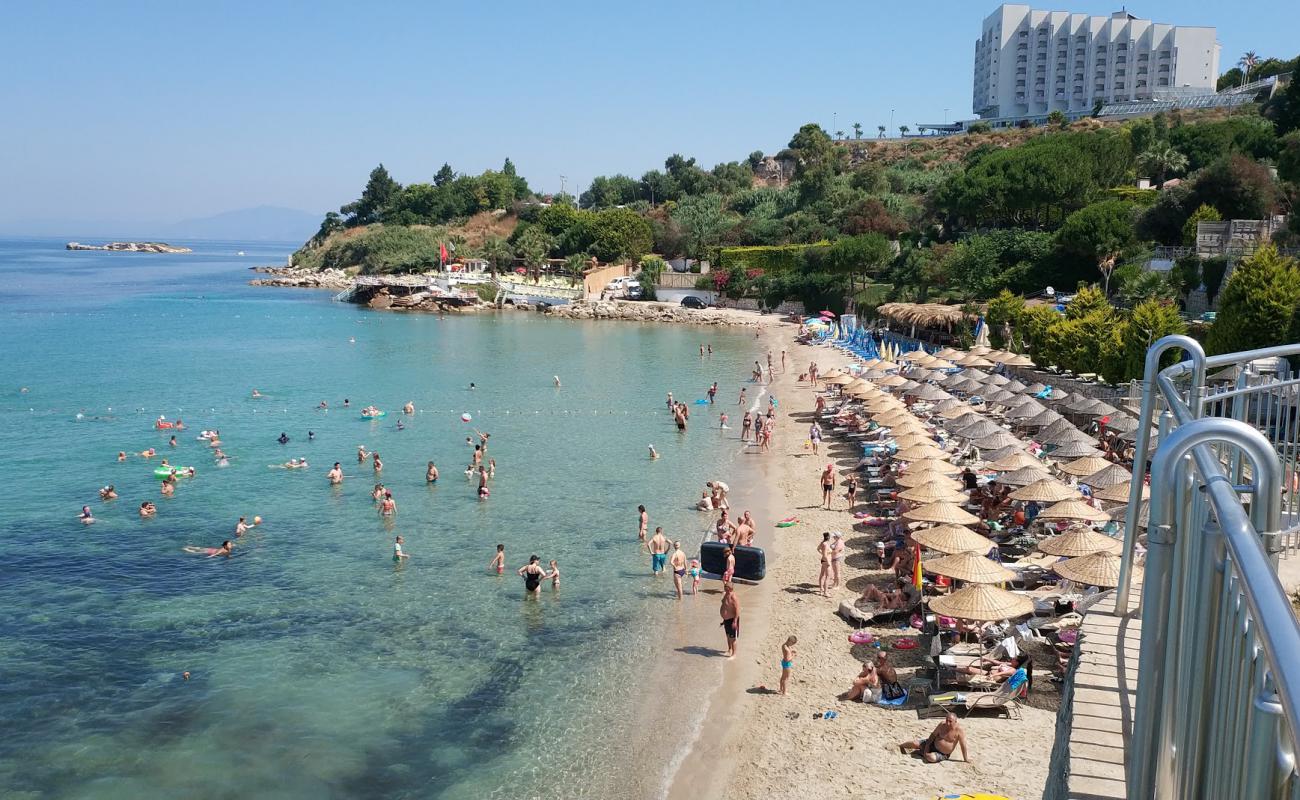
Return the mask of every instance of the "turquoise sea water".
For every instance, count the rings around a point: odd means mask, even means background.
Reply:
[[[627,688],[661,633],[638,619],[670,620],[681,611],[653,579],[635,540],[637,503],[692,551],[704,522],[689,508],[707,478],[728,476],[740,459],[709,408],[696,405],[689,432],[679,436],[662,405],[666,390],[693,402],[716,379],[728,411],[754,357],[752,334],[706,329],[554,321],[527,314],[448,318],[372,312],[331,302],[329,293],[246,287],[248,265],[281,262],[292,246],[198,242],[191,256],[68,252],[55,240],[0,240],[0,479],[8,498],[0,507],[0,795],[24,797],[452,797],[580,795],[587,773],[609,772],[635,693]],[[475,427],[489,432],[498,474],[484,503],[462,473],[471,456],[465,440]],[[527,600],[513,572],[533,553],[561,563],[562,589]],[[394,521],[381,520],[369,496],[376,476],[354,458],[358,444],[380,451],[399,510]],[[199,471],[170,498],[161,497],[151,461],[114,456],[149,448]],[[184,555],[184,545],[216,546],[231,535],[239,515],[266,521],[238,542],[235,559]],[[218,469],[197,433],[218,427],[231,465]],[[186,421],[174,450],[152,423],[160,414]],[[507,577],[487,574],[497,542],[507,545]],[[400,532],[413,559],[397,567],[391,559],[393,537]],[[349,477],[341,488],[328,487],[324,474],[337,459]],[[356,410],[371,402],[390,412],[382,421],[363,421]],[[145,498],[158,504],[157,518],[141,521],[135,510]],[[271,469],[291,457],[309,458],[309,470]],[[111,482],[122,497],[101,503],[96,489]],[[423,480],[430,459],[443,471],[435,487]],[[85,528],[75,518],[89,504],[99,522]],[[413,418],[398,413],[408,399],[420,410]],[[713,343],[712,359],[697,356],[701,341]],[[650,442],[664,455],[654,463],[646,457]]]

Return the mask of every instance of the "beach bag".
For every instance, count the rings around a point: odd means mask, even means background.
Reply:
[[[904,697],[906,693],[902,686],[898,682],[886,683],[881,683],[881,696],[883,701],[894,701]]]

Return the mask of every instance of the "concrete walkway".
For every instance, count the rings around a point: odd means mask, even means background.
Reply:
[[[1077,665],[1072,678],[1071,718],[1069,722],[1068,757],[1069,776],[1067,797],[1073,800],[1121,800],[1125,797],[1126,745],[1133,732],[1141,622],[1137,614],[1115,617],[1113,595],[1092,608],[1084,618]]]

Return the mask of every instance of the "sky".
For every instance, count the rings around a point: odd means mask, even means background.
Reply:
[[[0,222],[7,231],[24,224],[163,223],[264,204],[324,213],[356,197],[371,168],[382,161],[401,183],[427,181],[444,161],[461,173],[499,167],[507,155],[536,190],[582,189],[596,175],[623,172],[637,177],[676,151],[707,165],[780,149],[806,121],[849,132],[856,121],[872,136],[878,124],[911,125],[969,117],[974,42],[994,3],[943,1],[733,2],[374,2],[62,2],[6,3],[0,36]],[[1300,2],[1243,0],[1227,5],[1209,0],[1154,0],[1129,6],[1129,13],[1167,23],[1217,26],[1225,70],[1246,50],[1289,58],[1300,50]],[[1105,15],[1118,9],[1092,0],[1048,8]]]

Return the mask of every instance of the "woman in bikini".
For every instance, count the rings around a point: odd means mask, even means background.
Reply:
[[[830,532],[824,532],[822,541],[817,545],[817,551],[819,555],[820,561],[818,584],[820,591],[823,596],[828,596],[831,561],[831,550],[832,548]]]

